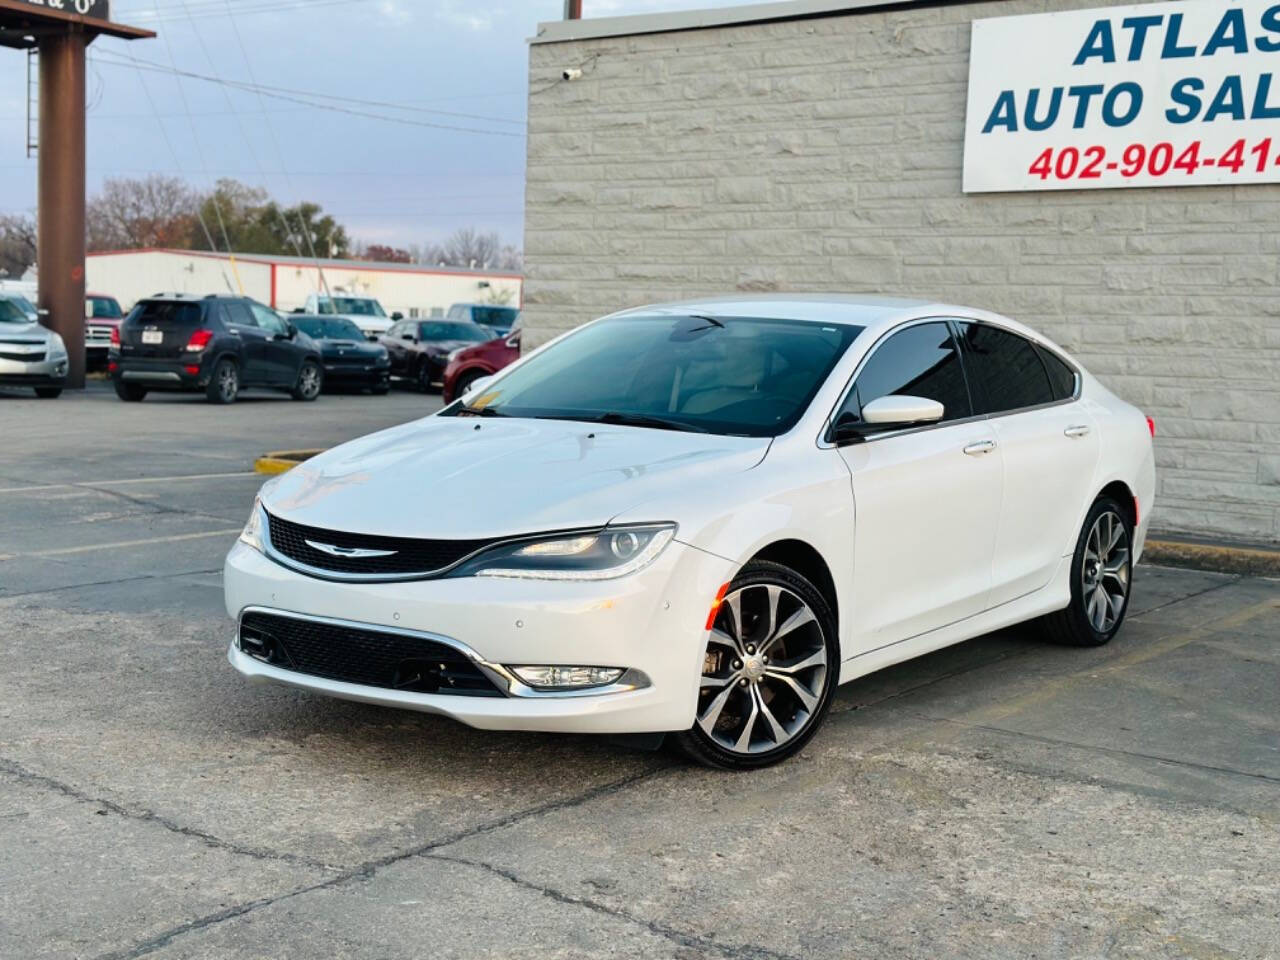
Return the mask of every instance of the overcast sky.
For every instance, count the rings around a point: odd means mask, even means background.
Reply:
[[[498,231],[506,241],[521,244],[528,45],[538,22],[562,16],[563,0],[112,0],[112,19],[159,30],[160,38],[129,43],[101,37],[89,48],[88,187],[91,196],[105,177],[173,173],[204,186],[223,175],[261,186],[288,202],[312,199],[340,218],[359,241],[403,246],[442,238],[460,225]],[[35,211],[35,161],[25,159],[26,54],[0,47],[0,212]],[[157,65],[288,90],[352,112],[342,113],[192,79],[183,79],[123,60],[125,54]],[[586,17],[735,5],[743,0],[584,0]],[[227,5],[235,11],[239,37],[228,20]],[[484,131],[476,134],[441,127],[464,127]],[[377,107],[352,100],[385,102]]]

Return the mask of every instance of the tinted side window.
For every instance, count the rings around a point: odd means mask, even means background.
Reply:
[[[254,327],[258,325],[247,308],[242,302],[227,302],[222,304],[224,322],[241,326]]]
[[[1040,349],[1040,354],[1049,375],[1055,399],[1062,400],[1074,397],[1076,374],[1071,368],[1051,352],[1045,349]]]
[[[895,394],[921,397],[941,402],[944,408],[943,421],[962,419],[973,413],[957,349],[947,324],[937,322],[916,325],[894,334],[876,348],[857,377],[854,389],[837,418],[848,412],[861,419],[861,407],[880,397]]]
[[[1051,402],[1055,398],[1045,368],[1034,345],[1020,336],[993,326],[963,321],[960,325],[966,350],[966,360],[979,402],[986,413],[1000,413]]]

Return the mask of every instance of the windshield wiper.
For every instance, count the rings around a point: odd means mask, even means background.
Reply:
[[[633,414],[618,412],[608,412],[597,416],[580,418],[592,422],[689,432],[710,433],[706,428],[683,421],[642,414]],[[575,417],[566,419],[580,419]]]
[[[489,407],[472,407],[464,404],[459,409],[456,415],[461,416],[490,417],[504,417],[508,416],[495,408]]]

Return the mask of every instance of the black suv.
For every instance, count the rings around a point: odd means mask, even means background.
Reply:
[[[150,390],[203,391],[210,403],[233,403],[242,387],[265,387],[286,390],[297,400],[312,401],[321,393],[323,373],[318,345],[269,308],[249,298],[212,295],[203,298],[180,294],[160,295],[138,301],[119,327],[118,337],[114,337],[107,366],[120,399],[140,402]]]

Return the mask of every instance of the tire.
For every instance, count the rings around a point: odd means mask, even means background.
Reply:
[[[38,387],[34,389],[37,398],[44,399],[54,399],[60,396],[62,392],[62,387]]]
[[[460,375],[455,381],[452,397],[455,401],[464,396],[468,391],[473,383],[485,375],[482,371],[476,370]]]
[[[1119,630],[1126,614],[1132,585],[1132,525],[1127,512],[1120,503],[1107,495],[1094,502],[1085,519],[1071,562],[1071,601],[1066,608],[1044,618],[1043,624],[1050,639],[1060,644],[1084,647],[1100,646],[1109,642]]]
[[[210,403],[219,404],[229,404],[234,402],[238,395],[239,387],[239,377],[237,364],[229,358],[223,358],[216,363],[206,391],[206,398]]]
[[[147,393],[146,388],[138,384],[117,381],[115,384],[115,391],[120,399],[127,402],[141,402],[145,397]]]
[[[424,393],[428,393],[432,391],[431,372],[431,366],[428,360],[424,358],[418,365],[415,375],[416,384],[419,390]]]
[[[839,655],[835,619],[821,593],[804,577],[782,564],[753,560],[732,580],[708,638],[694,725],[671,740],[689,758],[706,766],[731,770],[755,769],[779,763],[803,749],[826,717],[838,681]],[[740,632],[735,624],[739,613],[747,627]],[[783,656],[770,665],[768,650]],[[775,612],[771,626],[768,618],[771,606]]]
[[[312,360],[305,360],[300,368],[297,381],[290,393],[293,399],[308,402],[316,400],[321,392],[323,384],[323,374],[319,364]]]

